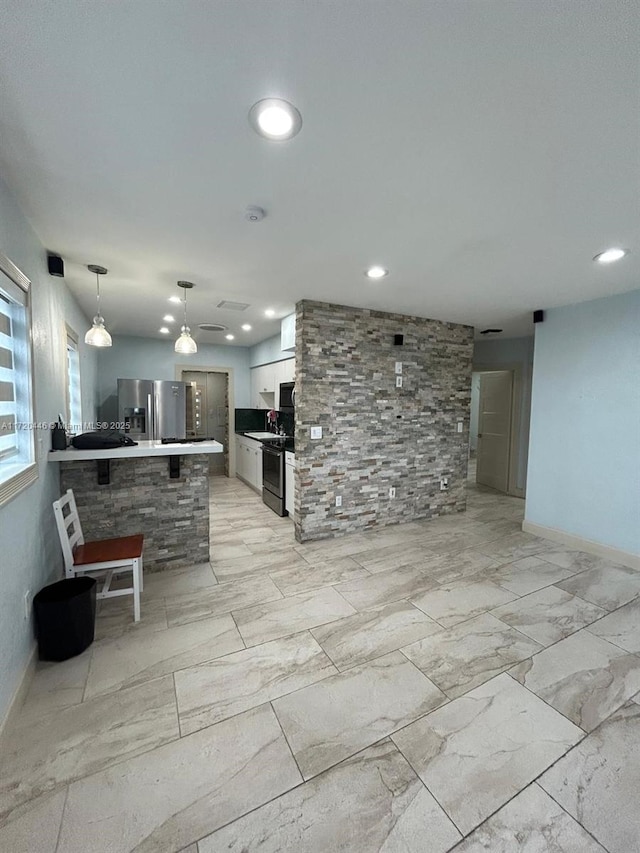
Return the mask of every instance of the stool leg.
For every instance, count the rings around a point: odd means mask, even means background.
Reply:
[[[133,572],[132,570],[133,578],[134,612],[134,621],[136,622],[140,621],[140,568],[138,559],[133,560]]]
[[[139,561],[140,591],[141,592],[143,592],[144,587],[143,574],[143,556],[141,553],[138,563]]]

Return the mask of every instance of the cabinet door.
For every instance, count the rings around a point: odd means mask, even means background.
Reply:
[[[287,359],[281,363],[281,382],[286,383],[295,381],[295,359]]]
[[[294,465],[285,464],[285,508],[293,520],[294,517]]]
[[[255,408],[259,408],[259,396],[258,385],[259,379],[257,371],[257,368],[252,368],[250,371],[250,380],[251,394],[250,399],[251,403],[251,407]]]
[[[261,449],[256,449],[252,451],[252,471],[253,483],[256,489],[260,491],[262,490],[262,453]]]
[[[236,475],[242,476],[241,468],[242,464],[242,447],[240,437],[236,435],[235,444],[235,465]]]

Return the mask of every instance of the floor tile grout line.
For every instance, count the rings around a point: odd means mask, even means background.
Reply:
[[[562,811],[565,814],[576,823],[604,850],[609,853],[609,849],[600,841],[597,838],[577,817],[571,814],[547,789],[543,787],[539,780],[553,765],[537,777],[530,785],[535,785],[559,807]],[[570,750],[558,759],[559,762],[566,757],[571,750]]]
[[[525,689],[532,696],[533,696],[544,704],[553,711],[561,716],[570,723],[581,731],[583,735],[577,743],[581,742],[591,733],[573,720],[570,719],[566,714],[555,707],[548,701],[534,692],[531,688],[519,681],[508,671],[502,674],[505,674],[514,682]],[[523,663],[532,658],[530,658],[522,662]]]
[[[61,812],[60,820],[54,849],[54,853],[58,852],[61,837],[65,814],[66,811],[70,785],[67,782],[63,806]]]
[[[305,786],[314,782],[329,773],[342,764],[352,760],[367,750],[378,746],[388,741],[395,750],[400,752],[397,746],[391,740],[389,736],[385,736],[359,750],[307,779],[300,773],[302,781],[278,795],[263,803],[254,807],[217,828],[211,832],[199,838],[197,843],[213,835],[220,830],[230,826],[262,808],[275,802],[279,799]],[[281,729],[282,727],[276,713],[275,709],[273,709]],[[400,754],[405,761],[404,755]],[[290,750],[292,749],[287,742]],[[423,785],[422,780],[418,779]]]
[[[307,781],[299,765],[292,747],[287,736],[281,721],[273,704],[274,700],[269,700],[268,704],[271,708],[280,729],[285,742],[301,778],[303,784]]]
[[[177,687],[175,677],[175,672],[171,674],[173,687],[175,709],[176,711],[176,718],[178,727],[178,731],[179,739],[182,739],[184,736],[183,732],[182,727],[181,717],[179,708],[178,695]]]

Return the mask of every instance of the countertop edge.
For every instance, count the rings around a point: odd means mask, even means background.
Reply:
[[[214,441],[209,442],[195,442],[191,444],[167,444],[163,445],[158,442],[140,442],[134,446],[125,446],[100,450],[84,450],[72,449],[48,452],[48,462],[62,462],[85,461],[107,459],[117,459],[192,455],[221,453],[225,450],[221,443]]]

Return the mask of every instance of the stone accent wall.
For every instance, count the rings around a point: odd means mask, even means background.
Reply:
[[[168,457],[148,457],[111,460],[111,484],[98,486],[95,461],[60,462],[61,493],[73,488],[85,540],[116,537],[144,533],[144,571],[154,571],[209,562],[209,513],[208,454],[180,456],[181,472],[180,479],[169,479]]]
[[[297,541],[330,537],[344,533],[437,516],[465,509],[473,339],[472,327],[421,318],[303,300],[297,305],[296,334],[296,473],[295,528]],[[403,388],[396,388],[395,361],[403,362]],[[312,424],[324,428],[320,441],[309,438]],[[404,346],[394,346],[394,334],[404,334]],[[448,477],[448,491],[440,491],[440,476]],[[335,496],[342,495],[342,508],[335,507]],[[389,487],[396,487],[396,499],[389,498]],[[457,433],[457,421],[463,420],[463,432]]]

